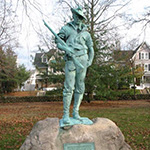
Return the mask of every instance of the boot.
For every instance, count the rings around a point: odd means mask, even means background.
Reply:
[[[79,109],[81,102],[83,98],[83,94],[75,93],[74,96],[74,100],[73,113],[73,118],[79,120],[81,120],[81,118],[79,114]]]
[[[64,111],[63,118],[63,123],[66,124],[70,124],[69,111],[72,97],[72,94],[65,94],[63,97],[63,113]]]

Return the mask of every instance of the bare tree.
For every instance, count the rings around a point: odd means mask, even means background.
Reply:
[[[142,23],[143,24],[143,28],[142,28],[144,32],[149,26],[150,28],[150,6],[147,6],[145,9],[145,11],[142,15],[142,16],[135,18],[137,19],[133,18],[133,24],[138,23]]]
[[[127,50],[135,50],[135,47],[136,49],[139,45],[139,39],[136,38],[132,39],[132,40],[128,42],[126,46]]]
[[[70,9],[71,7],[75,7],[77,5],[83,6],[85,8],[85,12],[87,19],[87,24],[89,24],[89,30],[91,33],[94,43],[94,50],[99,49],[104,47],[105,46],[103,41],[109,40],[109,41],[111,45],[111,41],[113,41],[112,36],[113,38],[112,33],[114,33],[109,31],[116,30],[117,26],[113,24],[113,20],[115,22],[116,17],[117,18],[122,17],[123,14],[121,12],[122,8],[123,8],[132,0],[129,0],[125,2],[122,1],[124,0],[107,0],[109,1],[103,0],[104,1],[98,0],[69,0],[56,0],[56,3],[55,8],[53,11],[54,16],[58,18],[54,20],[57,27],[58,28],[59,28],[64,24],[70,20],[71,20],[71,13]],[[35,30],[39,37],[41,45],[44,45],[49,49],[54,46],[53,42],[49,42],[52,41],[51,34],[49,34],[38,23],[35,18],[32,18],[32,13],[38,12],[41,17],[41,19],[43,18],[47,18],[47,20],[52,20],[50,17],[51,15],[43,10],[42,9],[40,4],[37,0],[33,1],[27,0],[17,0],[21,2],[22,2],[25,12],[29,19],[34,30]],[[98,46],[97,41],[99,41],[99,45]],[[36,21],[36,26],[35,24]]]
[[[116,34],[118,35],[118,26],[115,21],[116,19],[121,17],[124,15],[121,10],[126,6],[127,6],[130,1],[125,2],[125,3],[122,1],[111,0],[107,1],[93,0],[83,0],[83,5],[86,9],[87,24],[89,24],[89,30],[93,39],[94,44],[94,48],[97,53],[95,61],[96,60],[102,62],[106,62],[104,61],[109,60],[112,49],[112,45],[118,40],[120,39],[119,36],[115,36]],[[118,39],[115,38],[119,37],[118,38]]]
[[[85,14],[87,19],[86,23],[89,24],[89,30],[93,39],[94,43],[94,47],[96,50],[97,40],[98,38],[101,45],[101,41],[109,39],[112,40],[111,38],[112,36],[110,35],[117,29],[117,25],[115,25],[115,19],[123,16],[124,15],[121,11],[124,7],[128,5],[131,0],[124,2],[120,0],[119,1],[115,0],[111,0],[105,1],[107,0],[102,1],[98,0],[78,0],[70,1],[61,0],[57,1],[62,5],[60,6],[68,6],[68,9],[70,9],[70,7],[74,7],[77,5],[79,5],[85,8]],[[113,32],[109,32],[109,31],[113,31]],[[103,47],[102,44],[101,46]],[[100,48],[99,46],[98,49]],[[122,25],[124,25],[123,23]],[[68,10],[67,11],[68,13]]]
[[[10,0],[6,2],[5,0],[0,0],[0,46],[4,48],[8,48],[8,47],[13,49],[14,47],[18,46],[18,38],[17,40],[18,36],[19,30],[19,25],[17,17],[15,13],[15,10],[12,9],[12,1]]]

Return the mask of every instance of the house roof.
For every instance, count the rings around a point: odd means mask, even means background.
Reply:
[[[41,68],[46,68],[47,66],[47,64],[46,63],[42,63],[42,59],[41,58],[43,55],[44,54],[48,57],[48,61],[52,56],[52,54],[53,56],[56,50],[52,49],[51,50],[45,53],[36,53],[34,61],[33,65],[34,64],[36,67]]]
[[[45,53],[47,56],[49,60],[54,54],[55,56],[55,54],[57,50],[56,49],[52,49],[50,50],[46,53]]]
[[[114,56],[113,57],[115,61],[120,62],[126,62],[130,60],[132,58],[134,51],[130,50],[115,50],[114,52]]]
[[[123,63],[129,61],[130,59],[134,59],[134,57],[137,52],[141,47],[145,47],[149,49],[150,49],[149,45],[145,42],[141,43],[135,50],[118,50],[114,51],[114,56],[113,57],[116,62],[122,62]]]
[[[142,42],[134,51],[132,59],[133,57],[134,59],[134,57],[137,52],[141,47],[145,47],[149,49],[150,51],[150,47],[146,42]]]
[[[45,64],[41,62],[41,58],[43,54],[44,53],[36,53],[34,61],[34,65],[39,68],[44,68],[45,66]]]
[[[150,48],[150,47],[146,42],[142,42],[134,51],[134,55],[139,49],[139,48],[144,46],[148,48],[149,50]]]

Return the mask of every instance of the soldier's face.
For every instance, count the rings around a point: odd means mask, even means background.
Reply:
[[[73,18],[76,24],[78,25],[82,23],[83,21],[83,17],[79,16],[80,15],[73,14]]]

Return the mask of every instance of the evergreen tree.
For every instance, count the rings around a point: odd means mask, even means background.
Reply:
[[[87,73],[86,84],[86,92],[88,96],[88,101],[93,98],[93,94],[106,96],[104,95],[110,95],[110,92],[115,89],[118,89],[120,84],[122,84],[122,86],[127,84],[127,79],[125,78],[129,78],[131,77],[126,77],[122,78],[121,74],[128,74],[125,72],[130,72],[130,70],[128,66],[123,69],[118,68],[114,62],[113,57],[113,51],[117,48],[121,48],[119,47],[114,47],[114,43],[116,43],[116,39],[112,39],[110,35],[112,35],[114,31],[115,27],[115,26],[111,24],[112,20],[114,20],[119,14],[120,16],[119,11],[122,6],[122,8],[127,4],[122,4],[120,8],[114,7],[113,4],[117,2],[113,0],[102,2],[98,0],[91,0],[85,1],[83,0],[83,3],[86,10],[87,24],[89,24],[89,30],[91,34],[93,40],[95,55],[94,60],[92,66],[88,69]],[[110,8],[114,8],[113,12],[111,15],[107,16],[108,11],[112,9]],[[117,32],[115,29],[115,33]],[[116,46],[118,46],[117,43]],[[129,81],[128,84],[129,86]]]
[[[23,65],[19,65],[17,68],[16,76],[15,76],[17,83],[17,84],[20,89],[23,85],[23,81],[24,83],[30,76],[30,72],[26,70],[25,66]]]
[[[16,61],[17,57],[15,53],[9,48],[4,51],[1,46],[0,48],[0,93],[6,93],[11,92],[19,85],[21,86],[24,81],[29,77],[29,72],[27,71],[26,70],[24,66],[21,66],[17,67],[17,65]]]
[[[0,81],[1,91],[2,93],[11,92],[16,85],[15,82],[16,84],[15,74],[16,76],[17,69],[16,60],[16,56],[15,54],[10,48],[5,51],[1,48],[3,47],[0,47],[1,58],[0,61],[1,59],[0,70]]]

